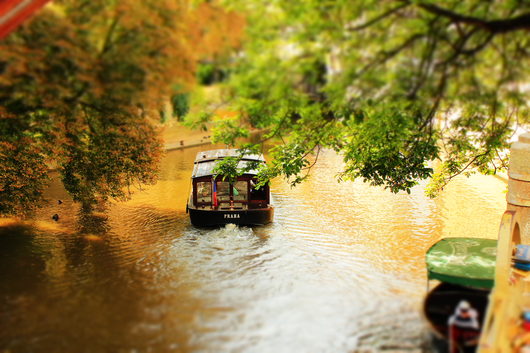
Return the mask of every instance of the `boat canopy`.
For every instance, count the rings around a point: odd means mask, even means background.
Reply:
[[[428,278],[469,287],[489,289],[493,288],[496,258],[497,240],[492,239],[470,238],[458,237],[460,238],[446,238],[439,241],[432,246],[427,252],[426,259]]]
[[[192,178],[194,178],[213,175],[213,170],[219,161],[227,157],[241,157],[240,152],[236,149],[219,149],[213,150],[199,152],[196,157],[192,174]],[[251,163],[260,162],[264,164],[265,160],[262,155],[246,154],[239,160],[238,169],[246,168]],[[244,173],[246,174],[255,175],[259,172],[256,170],[249,170]]]

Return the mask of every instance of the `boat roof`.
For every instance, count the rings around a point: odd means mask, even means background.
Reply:
[[[436,279],[444,282],[477,288],[492,288],[494,283],[494,277],[496,257],[497,240],[492,239],[472,238],[459,237],[457,238],[444,238],[433,245],[426,253],[426,260],[428,279]]]
[[[242,156],[239,150],[235,149],[217,149],[213,150],[203,151],[197,153],[194,164],[194,168],[192,174],[192,178],[207,176],[213,176],[213,170],[219,161],[227,157],[241,157],[238,165],[238,169],[246,168],[251,163],[260,162],[265,164],[265,160],[262,155],[252,154],[246,154]],[[245,174],[255,175],[259,172],[253,169],[245,172]]]
[[[206,162],[211,160],[215,160],[222,159],[226,157],[241,157],[241,152],[237,149],[216,149],[214,150],[202,151],[196,154],[195,163],[199,163]],[[259,161],[266,161],[262,155],[252,154],[246,154],[240,159],[244,160]]]

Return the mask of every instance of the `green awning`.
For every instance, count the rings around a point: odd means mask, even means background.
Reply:
[[[470,238],[446,238],[439,241],[435,244],[427,251],[426,258],[427,270],[429,279],[436,279],[441,281],[470,287],[481,288],[493,288],[496,258],[497,240],[490,239]]]

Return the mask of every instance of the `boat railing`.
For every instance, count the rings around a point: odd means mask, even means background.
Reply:
[[[219,203],[217,207],[213,207],[211,201],[206,201],[202,202],[198,199],[196,206],[199,209],[208,209],[212,210],[216,209],[223,210],[229,210],[233,209],[236,210],[255,209],[259,209],[269,207],[266,200],[260,200],[242,201],[230,203],[229,201],[224,201]]]

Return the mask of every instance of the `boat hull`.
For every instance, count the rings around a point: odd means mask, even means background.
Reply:
[[[481,328],[488,302],[489,290],[475,289],[443,282],[429,292],[424,302],[424,315],[430,326],[430,342],[434,351],[446,353],[448,350],[448,323],[449,317],[453,314],[456,307],[461,300],[465,300],[469,302],[473,308],[477,310]]]
[[[268,207],[268,208],[241,210],[206,210],[202,209],[188,208],[191,222],[194,226],[203,227],[214,227],[229,224],[233,224],[247,226],[251,226],[264,225],[272,222],[274,213],[273,207]]]

